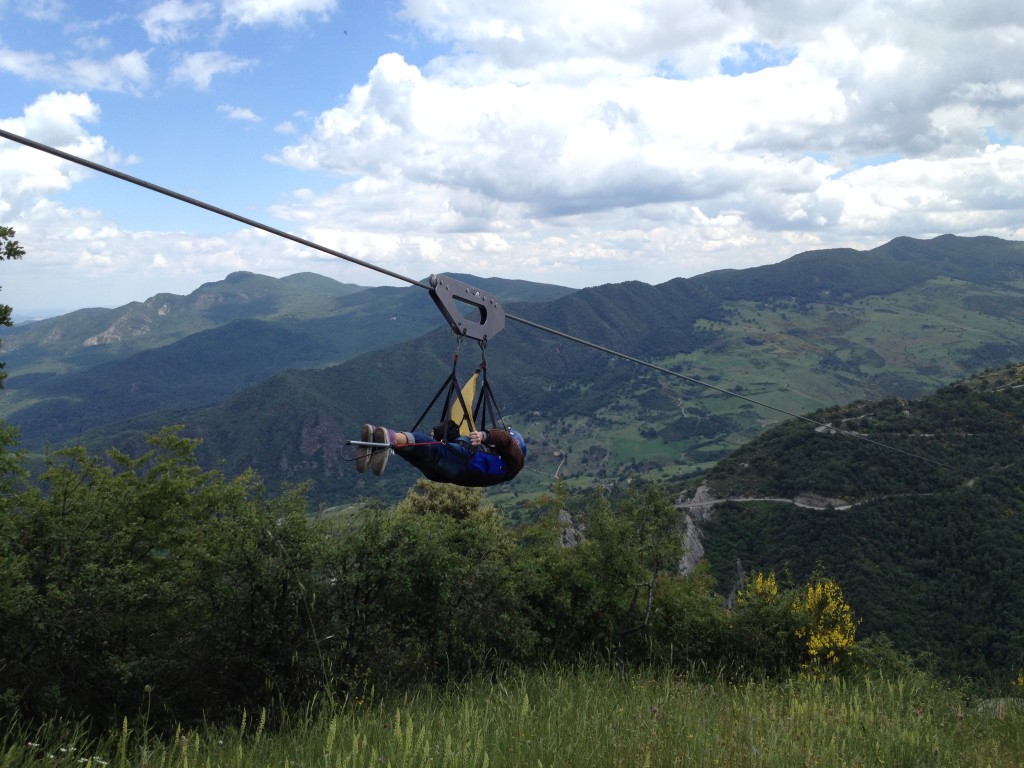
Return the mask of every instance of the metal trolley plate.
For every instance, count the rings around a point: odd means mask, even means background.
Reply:
[[[499,302],[490,294],[446,276],[440,275],[430,275],[430,295],[441,312],[452,328],[458,335],[486,342],[505,327],[505,313]],[[459,304],[477,308],[480,320],[473,320],[466,317],[459,308]]]

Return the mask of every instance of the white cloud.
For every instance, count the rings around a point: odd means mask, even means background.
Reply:
[[[223,0],[222,9],[225,18],[237,25],[281,24],[287,26],[293,26],[302,22],[311,17],[322,20],[330,16],[337,9],[337,0]]]
[[[457,189],[472,189],[497,200],[521,205],[533,215],[544,217],[661,202],[713,199],[745,189],[747,176],[759,168],[769,177],[777,173],[787,187],[806,174],[804,185],[818,183],[823,174],[817,164],[809,161],[793,170],[764,153],[788,154],[810,133],[838,123],[844,117],[844,104],[832,85],[800,72],[784,78],[772,70],[742,78],[715,77],[700,81],[671,80],[652,76],[628,79],[596,79],[575,87],[536,81],[521,86],[501,81],[466,88],[439,77],[429,78],[395,54],[380,59],[366,85],[353,90],[345,106],[321,114],[314,133],[284,152],[281,159],[300,167],[385,177],[396,172],[401,178]],[[784,114],[790,121],[784,134],[757,138],[762,125],[777,125]],[[757,143],[751,153],[741,148],[748,143]]]
[[[17,51],[6,48],[0,48],[0,71],[4,71],[21,78],[30,79],[52,80],[62,76],[62,70],[53,62],[53,58],[49,55],[30,51]]]
[[[39,21],[52,21],[60,19],[66,8],[66,3],[62,0],[20,0],[16,4],[16,9],[30,18]]]
[[[595,59],[614,60],[621,65],[640,64],[651,69],[662,64],[688,77],[715,73],[719,60],[745,39],[743,15],[736,12],[738,3],[709,0],[625,0],[613,3],[595,3],[588,0],[562,0],[556,4],[541,0],[508,3],[503,0],[451,0],[441,3],[430,0],[406,0],[401,15],[438,40],[455,42],[459,46],[501,62],[504,66],[533,68],[548,62]]]
[[[415,27],[390,40],[370,72],[357,73],[355,88],[335,69],[316,70],[330,94],[287,103],[291,119],[283,122],[266,92],[286,72],[270,42],[290,52],[340,6],[332,0],[165,0],[136,17],[156,48],[114,66],[115,58],[73,71],[69,55],[0,50],[0,69],[25,78],[142,92],[153,78],[142,65],[176,62],[170,80],[207,90],[217,75],[254,69],[257,62],[218,50],[196,51],[178,45],[204,35],[204,45],[259,52],[268,87],[216,97],[228,119],[265,120],[288,143],[272,159],[308,174],[307,188],[292,194],[268,184],[265,199],[286,199],[271,210],[307,238],[414,276],[442,270],[511,275],[578,285],[636,277],[653,282],[722,267],[753,266],[817,247],[871,247],[899,235],[925,237],[945,232],[1021,237],[1024,181],[1024,4],[1011,0],[973,4],[933,0],[852,4],[838,0],[628,0],[600,4],[584,0],[405,0],[398,16]],[[67,212],[85,228],[83,241],[42,226],[44,213],[61,221],[59,206],[38,199],[74,183],[73,170],[43,163],[18,176],[6,169],[27,160],[0,146],[0,215],[12,203],[31,233],[53,238],[47,253],[67,252],[113,276],[160,273],[165,280],[217,279],[235,267],[286,275],[307,259],[322,266],[327,258],[252,232],[204,238],[171,232],[134,233],[117,228],[98,213]],[[111,149],[83,129],[99,112],[87,98],[62,121],[59,101],[35,108],[36,128],[96,156]],[[443,53],[428,61],[418,57],[423,34]],[[331,98],[343,87],[348,94],[316,112],[314,98]],[[345,279],[366,281],[366,273],[355,268]],[[245,131],[265,141],[272,131]],[[325,176],[337,186],[323,194]],[[299,27],[283,34],[272,25]]]
[[[871,245],[898,234],[980,233],[1013,236],[1021,207],[1018,146],[988,148],[992,133],[1018,138],[1024,123],[1024,59],[1014,54],[1024,41],[1024,6],[1006,2],[986,20],[958,24],[936,4],[850,6],[837,0],[814,3],[793,0],[780,9],[763,3],[638,0],[606,6],[571,0],[555,5],[537,0],[510,5],[493,0],[407,0],[402,16],[458,51],[419,68],[395,53],[382,56],[364,83],[352,89],[341,106],[322,112],[311,132],[282,151],[277,159],[300,169],[328,171],[348,179],[312,218],[337,221],[348,242],[360,243],[365,232],[382,252],[417,259],[414,236],[431,237],[456,252],[467,244],[480,256],[496,236],[522,265],[543,255],[567,264],[609,264],[627,257],[681,271],[680,254],[730,250],[750,260],[826,244]],[[307,200],[277,211],[300,222],[311,209]],[[723,73],[726,66],[750,67],[738,77]]]
[[[249,108],[237,107],[229,105],[222,105],[217,108],[218,112],[226,115],[229,119],[233,120],[249,122],[259,122],[263,119]]]
[[[820,194],[846,200],[840,226],[854,230],[885,230],[941,233],[949,231],[996,231],[1011,232],[1021,226],[1019,212],[1024,206],[1024,147],[992,147],[982,153],[968,157],[935,159],[906,159],[858,169],[824,185]],[[954,222],[958,225],[955,229],[948,225]]]
[[[138,94],[145,90],[149,85],[150,75],[146,54],[136,51],[132,51],[125,54],[117,55],[105,61],[83,58],[70,61],[67,69],[75,74],[74,81],[76,87],[99,90],[105,90]]]
[[[111,38],[104,36],[91,35],[77,37],[74,42],[76,47],[81,50],[89,52],[96,52],[108,49],[111,45]]]
[[[27,133],[37,137],[43,142],[53,144],[59,147],[66,146],[82,139],[85,132],[82,126],[83,122],[96,123],[100,115],[99,108],[88,95],[79,93],[61,93],[51,92],[40,97],[25,109],[23,121]]]
[[[97,162],[113,163],[118,160],[117,154],[109,149],[102,137],[89,135],[83,124],[96,122],[99,117],[99,107],[85,94],[53,92],[42,96],[24,110],[23,116],[0,121],[4,129],[21,136],[27,136],[42,143]],[[35,206],[42,196],[69,189],[74,182],[84,177],[87,171],[78,166],[28,147],[5,141],[0,144],[0,196],[8,205],[7,214],[16,216]]]
[[[191,37],[198,22],[208,19],[213,15],[214,7],[210,2],[198,2],[190,3],[183,0],[165,0],[146,9],[138,18],[152,43],[176,43]]]
[[[59,83],[61,87],[91,89],[140,94],[150,85],[150,71],[145,53],[134,51],[113,56],[106,60],[84,57],[61,61],[51,55],[30,51],[17,51],[0,47],[0,71],[5,71],[27,80]]]
[[[191,84],[197,90],[208,90],[214,76],[222,74],[234,74],[254,67],[257,62],[253,59],[249,59],[234,57],[221,51],[205,51],[186,55],[171,71],[171,82]]]

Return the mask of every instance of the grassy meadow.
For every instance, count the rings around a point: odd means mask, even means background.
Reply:
[[[100,741],[86,739],[83,730],[52,725],[32,733],[8,729],[0,756],[0,766],[158,766],[166,768],[201,766],[449,767],[520,766],[850,766],[1019,766],[1024,764],[1024,705],[1020,699],[979,702],[918,673],[892,679],[869,676],[856,681],[805,675],[781,682],[728,683],[722,679],[593,670],[520,672],[507,679],[475,681],[452,689],[425,688],[393,700],[372,697],[314,704],[301,713],[267,717],[267,712],[243,715],[237,727],[224,732],[199,728],[161,737],[132,722]]]

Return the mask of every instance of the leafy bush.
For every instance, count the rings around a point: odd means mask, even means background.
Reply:
[[[571,495],[563,485],[539,503],[540,523],[512,530],[480,491],[421,481],[392,509],[369,503],[353,517],[310,520],[302,487],[270,498],[251,471],[231,480],[198,467],[194,442],[168,428],[150,439],[151,449],[136,458],[114,451],[102,459],[75,447],[52,456],[37,488],[19,492],[9,483],[0,512],[0,716],[16,714],[33,722],[68,713],[107,727],[127,716],[144,715],[149,727],[230,719],[274,703],[271,712],[287,710],[324,692],[364,697],[418,685],[549,663],[612,662],[617,666],[704,666],[739,674],[785,674],[807,659],[807,627],[824,633],[831,615],[759,581],[742,592],[735,610],[727,610],[706,568],[684,577],[677,572],[684,545],[677,510],[658,486],[632,487],[620,494]],[[584,533],[574,546],[562,545],[566,513]]]
[[[732,619],[732,631],[729,637],[729,664],[734,669],[752,674],[763,673],[781,674],[798,668],[804,657],[799,635],[804,625],[798,609],[798,599],[794,591],[781,589],[774,574],[755,573],[738,592]]]
[[[228,482],[218,473],[201,471],[194,462],[195,443],[166,430],[152,440],[155,449],[136,459],[112,451],[107,463],[76,447],[59,452],[41,478],[43,488],[26,491],[4,510],[3,523],[6,577],[0,585],[0,685],[6,704],[31,717],[67,712],[106,718],[151,709],[155,719],[163,713],[185,720],[264,699],[268,679],[285,692],[299,680],[292,662],[296,644],[308,635],[300,614],[303,597],[296,562],[311,545],[303,498],[298,491],[266,500],[251,473]]]
[[[338,664],[339,679],[345,684],[387,687],[469,674],[499,660],[521,661],[531,657],[536,640],[533,622],[528,619],[515,538],[492,506],[484,503],[481,491],[420,481],[403,502],[388,510],[371,505],[365,508],[357,524],[335,530],[332,545],[335,549],[331,593],[324,598],[332,631],[344,639],[329,649]]]
[[[652,649],[650,661],[655,664],[667,664],[683,668],[721,669],[726,663],[725,647],[733,628],[730,624],[730,614],[725,608],[723,600],[713,589],[713,579],[705,564],[701,564],[694,572],[684,577],[676,576],[661,580],[656,591],[650,630],[651,637],[655,639]]]
[[[798,598],[795,608],[804,615],[804,624],[796,632],[796,636],[805,641],[807,653],[813,663],[836,667],[845,662],[854,644],[858,622],[854,618],[851,606],[846,602],[841,588],[834,580],[826,578],[816,578],[807,584],[803,595]]]

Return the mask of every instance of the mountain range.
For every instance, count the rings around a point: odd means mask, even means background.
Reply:
[[[916,397],[978,371],[1024,358],[1024,244],[996,239],[943,236],[930,240],[900,238],[870,251],[838,250],[804,252],[775,265],[715,272],[656,285],[628,282],[578,290],[535,283],[454,275],[498,297],[510,314],[564,336],[512,321],[485,349],[491,380],[504,421],[523,432],[531,446],[529,470],[497,495],[508,499],[550,486],[556,471],[572,486],[611,484],[638,474],[675,483],[706,471],[731,451],[793,414],[867,398]],[[203,439],[202,457],[232,473],[254,466],[270,488],[309,480],[318,503],[343,504],[362,496],[397,499],[417,473],[395,460],[382,478],[357,474],[345,444],[365,421],[403,428],[413,425],[449,372],[458,347],[461,376],[470,373],[484,354],[472,341],[461,347],[422,288],[363,288],[307,273],[279,279],[238,272],[184,297],[167,294],[114,310],[89,309],[7,330],[2,343],[9,377],[0,401],[0,416],[20,428],[24,448],[32,453],[78,440],[92,446],[138,447],[141,436],[169,423]],[[572,341],[568,335],[657,365],[648,368]]]

